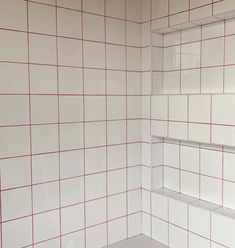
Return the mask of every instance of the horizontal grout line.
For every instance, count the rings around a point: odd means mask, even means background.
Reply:
[[[126,168],[130,169],[135,168],[137,168],[142,166],[144,165],[138,164],[136,165],[126,165],[122,165],[122,166],[117,168],[104,170],[96,172],[82,174],[80,175],[69,177],[63,177],[48,181],[41,182],[24,185],[15,187],[3,188],[3,185],[1,191],[1,192],[5,192],[25,188],[37,186],[39,186],[52,183],[58,183],[69,180],[78,179],[90,176],[98,175],[110,172],[113,172],[122,170],[126,170]]]

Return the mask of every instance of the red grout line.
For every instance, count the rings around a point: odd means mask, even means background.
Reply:
[[[30,159],[30,178],[31,196],[31,212],[32,228],[31,232],[32,238],[32,248],[34,248],[34,240],[35,236],[34,229],[34,219],[33,214],[34,216],[33,193],[33,185],[32,187],[33,179],[33,170],[32,151],[33,147],[32,146],[32,125],[31,127],[32,122],[32,118],[31,99],[31,94],[30,96],[31,88],[31,83],[30,64],[29,66],[30,58],[30,45],[29,26],[29,8],[28,1],[26,5],[27,17],[27,56],[28,67],[27,65],[28,77],[29,95],[29,140],[30,138],[29,142],[30,146],[29,145]]]

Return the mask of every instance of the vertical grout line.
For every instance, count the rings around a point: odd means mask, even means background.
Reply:
[[[182,30],[180,30],[180,73],[179,71],[180,75],[179,74],[180,78],[179,81],[180,79],[180,85],[179,94],[182,94],[182,84],[181,79],[182,81],[182,74],[181,76],[182,72]]]
[[[226,59],[225,61],[226,57],[225,58],[226,50],[226,32],[227,34],[226,30],[227,30],[226,20],[224,20],[224,49],[223,53],[224,51],[223,58],[223,95],[225,92],[225,69]]]
[[[201,95],[202,91],[202,24],[200,27],[200,73],[199,71],[200,75],[200,88],[199,92]]]
[[[108,241],[109,234],[108,227],[109,226],[108,223],[109,219],[108,218],[108,198],[109,200],[108,191],[108,98],[107,93],[108,95],[107,84],[107,30],[106,23],[107,19],[106,18],[107,13],[106,6],[107,2],[108,1],[104,0],[104,26],[105,44],[105,120],[105,131],[106,129],[105,136],[105,142],[106,152],[105,150],[106,156],[106,197],[106,242],[107,246],[109,244]]]
[[[224,146],[222,146],[222,204],[221,204],[223,208],[224,206]]]
[[[32,228],[32,248],[34,248],[34,223],[33,198],[33,174],[32,149],[32,122],[31,103],[31,84],[30,65],[30,43],[29,24],[29,4],[27,0],[26,4],[27,12],[27,49],[28,61],[27,66],[28,74],[29,100],[29,127],[30,141],[29,139],[30,147],[30,173],[31,179],[30,177],[31,191],[31,202]]]
[[[181,171],[182,173],[181,168],[181,142],[180,140],[178,144],[179,148],[179,152],[178,150],[179,154],[179,193],[183,193],[181,191]]]
[[[56,27],[56,70],[57,76],[56,74],[57,80],[57,110],[58,120],[57,118],[58,124],[58,146],[59,152],[58,150],[59,173],[59,221],[60,225],[59,229],[60,235],[60,248],[62,248],[62,230],[61,211],[62,213],[61,204],[61,153],[60,132],[60,105],[59,86],[59,59],[58,40],[58,9],[57,0],[55,1]]]
[[[125,91],[126,97],[126,231],[127,239],[129,234],[128,231],[128,99],[127,95],[128,83],[127,72],[128,68],[127,63],[127,0],[125,0],[125,79],[126,87]]]
[[[199,198],[201,201],[201,145],[199,142]]]
[[[84,196],[83,195],[84,201],[84,242],[85,248],[87,247],[87,238],[86,219],[86,179],[86,175],[85,177],[86,171],[86,157],[85,148],[86,144],[85,139],[85,127],[86,129],[85,122],[85,99],[84,95],[85,91],[84,72],[84,27],[83,23],[84,19],[83,2],[85,0],[81,0],[81,33],[82,57],[82,90],[83,108],[83,161],[84,165],[83,168],[84,180],[83,184],[84,190],[83,192]]]

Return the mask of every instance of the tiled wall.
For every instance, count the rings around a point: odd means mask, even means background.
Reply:
[[[150,47],[151,41],[150,31],[152,26],[150,20],[156,19],[150,11],[150,7],[155,1],[146,1],[142,8],[142,41],[145,46],[142,50],[142,64],[143,68],[142,87],[143,92],[142,107],[143,111],[142,132],[143,145],[142,150],[142,161],[143,165],[142,174],[142,218],[143,233],[172,247],[190,248],[199,247],[230,247],[223,242],[213,243],[211,237],[189,228],[189,216],[188,212],[189,207],[187,199],[178,199],[181,213],[177,212],[175,204],[173,213],[179,216],[185,216],[187,225],[183,226],[173,221],[172,216],[169,212],[169,198],[158,196],[150,190],[164,187],[199,199],[213,203],[226,208],[235,209],[235,203],[233,197],[235,190],[234,164],[235,160],[235,149],[224,146],[209,145],[182,141],[176,140],[152,138],[149,134],[151,126],[150,121],[150,111],[152,107],[150,102],[151,88],[151,79],[153,81],[152,94],[159,94],[166,98],[166,103],[169,98],[183,98],[189,94],[196,95],[191,97],[196,99],[194,106],[200,106],[202,98],[210,94],[221,94],[227,103],[227,107],[221,103],[221,111],[218,116],[224,121],[228,117],[224,112],[229,112],[228,116],[233,116],[231,106],[228,102],[227,96],[234,93],[234,62],[228,58],[233,57],[233,43],[228,41],[234,39],[235,21],[229,20],[163,35],[152,35],[152,56]],[[192,114],[190,118],[201,118],[208,117],[211,121],[211,111],[209,110],[208,115],[200,116],[212,105],[209,101]],[[183,113],[184,106],[174,102],[171,106],[173,110],[176,106],[179,112],[171,111],[173,117],[169,120],[177,121]],[[175,137],[169,134],[169,127],[165,130],[159,121],[154,130],[155,131],[161,130],[162,136]],[[221,139],[225,137],[226,131],[230,129],[228,124],[220,134]],[[209,230],[217,230],[216,224],[209,221]],[[203,136],[203,132],[193,132],[197,139]],[[226,219],[234,224],[234,217],[229,213],[230,217]],[[158,114],[164,116],[164,108],[160,108]],[[169,15],[166,10],[167,21],[175,15]],[[177,136],[183,129],[175,129]],[[156,1],[163,4],[168,1]],[[166,104],[166,113],[170,110]],[[198,212],[192,216],[200,216]],[[199,2],[213,2],[211,1],[194,1]],[[187,140],[188,136],[186,131],[186,138],[180,137]],[[210,143],[210,139],[206,142],[204,138],[205,143]],[[154,70],[151,78],[151,70]],[[186,115],[190,114],[186,109]],[[171,25],[168,21],[167,26]],[[172,48],[174,52],[170,53]],[[233,142],[230,134],[231,142]]]
[[[1,247],[6,248],[26,247],[43,248],[71,248],[75,247],[98,248],[126,238],[141,233],[141,94],[140,1],[132,0],[37,0],[33,1],[13,0],[1,0],[0,6],[0,141],[1,193]]]

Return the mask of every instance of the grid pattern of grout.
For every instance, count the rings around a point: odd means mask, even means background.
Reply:
[[[184,232],[190,233],[188,227],[182,229],[177,225],[169,236],[169,229],[165,229],[165,223],[154,215],[153,205],[158,206],[151,190],[163,187],[207,201],[211,202],[230,209],[235,209],[235,203],[231,196],[235,193],[234,163],[235,150],[225,146],[207,145],[167,139],[153,138],[150,136],[150,132],[152,124],[150,114],[154,104],[150,100],[151,93],[167,98],[166,102],[172,97],[179,96],[187,96],[193,94],[199,98],[203,95],[220,94],[226,96],[234,93],[233,84],[234,76],[230,74],[226,77],[226,68],[233,68],[234,64],[225,60],[227,55],[232,56],[233,47],[228,44],[228,39],[233,39],[235,25],[234,20],[220,21],[216,23],[197,27],[162,35],[154,34],[152,37],[153,47],[152,45],[153,54],[151,55],[151,50],[148,46],[151,42],[151,26],[156,23],[149,21],[157,19],[151,13],[152,6],[155,0],[145,3],[142,7],[142,16],[143,20],[142,29],[142,57],[145,58],[142,62],[142,110],[142,137],[143,141],[142,146],[142,223],[143,233],[159,241],[164,241],[158,238],[166,231],[168,234],[164,242],[166,244],[172,243],[173,237],[179,237]],[[179,69],[170,68],[169,70],[163,68],[161,63],[157,64],[158,67],[153,68],[153,77],[152,79],[154,92],[151,92],[151,59],[154,64],[161,57],[164,64],[169,64],[163,50],[168,50],[181,51],[178,62]],[[222,51],[221,61],[215,65],[203,64],[202,57],[202,47],[207,43],[220,40],[224,40],[222,46],[218,46],[206,57],[213,62],[213,55],[214,51]],[[210,240],[204,240],[202,236],[196,234],[193,240],[186,235],[186,243],[180,243],[180,238],[176,240],[173,246],[188,247],[226,247]],[[189,61],[188,68],[182,68],[182,51],[186,46],[193,47],[194,43],[198,44],[198,66],[192,66]],[[197,80],[198,86],[193,88],[187,80],[183,83],[182,78],[183,72],[191,75],[187,78],[193,79],[194,75],[190,72],[198,70]],[[166,73],[175,73],[179,73],[179,77],[172,76],[167,88],[169,91],[163,91],[166,82],[164,77]],[[194,30],[198,35],[195,40],[186,41],[186,34],[191,32],[190,40],[194,38]],[[188,49],[185,55],[192,59],[193,49]],[[219,71],[220,75],[207,72],[207,70]],[[176,78],[181,78],[178,82],[177,86],[173,88],[174,83]],[[168,12],[163,16],[169,20],[171,17]],[[209,114],[209,124],[212,124],[211,111]],[[210,107],[211,103],[211,97],[209,103],[206,107]],[[165,111],[169,112],[169,104]],[[146,105],[150,111],[146,111]],[[185,115],[189,115],[188,109]],[[167,25],[172,25],[169,21]],[[176,92],[170,92],[172,89]]]
[[[46,247],[57,248],[78,247],[95,248],[104,246],[141,233],[141,73],[141,48],[140,37],[141,33],[140,16],[141,1],[123,0],[95,0],[77,1],[49,0],[25,1],[3,0],[1,4],[0,35],[2,41],[0,49],[0,90],[1,100],[0,136],[1,140],[0,155],[1,179],[1,247],[33,247],[37,248]]]

